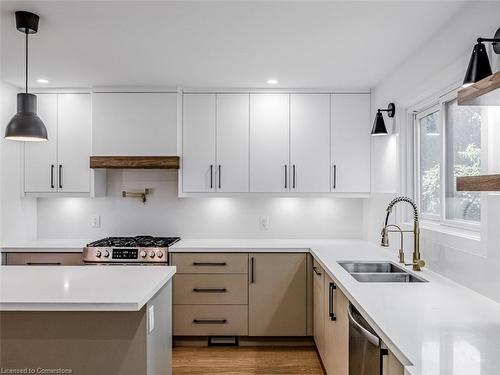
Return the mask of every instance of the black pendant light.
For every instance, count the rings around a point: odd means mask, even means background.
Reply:
[[[388,117],[393,118],[395,115],[395,104],[390,102],[387,109],[378,109],[376,114],[371,133],[372,136],[376,136],[387,135],[388,133],[383,116],[382,112],[388,112]]]
[[[463,87],[467,87],[493,74],[484,42],[491,42],[493,45],[493,49],[495,53],[500,54],[500,27],[495,34],[494,38],[489,39],[481,38],[477,38],[477,43],[474,47],[469,63],[463,83]]]
[[[38,30],[39,16],[30,12],[22,11],[15,12],[16,22],[16,26],[17,30],[25,34],[26,45],[25,88],[25,93],[17,93],[17,112],[10,121],[7,126],[4,138],[17,141],[48,141],[47,130],[41,119],[37,115],[37,97],[33,94],[28,93],[28,38],[29,34],[35,34]]]

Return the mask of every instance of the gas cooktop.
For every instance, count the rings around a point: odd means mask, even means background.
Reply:
[[[99,240],[93,242],[87,245],[87,247],[153,247],[157,248],[162,247],[168,247],[181,239],[178,237],[164,237],[142,236],[137,236],[133,237],[109,237]]]
[[[108,237],[88,244],[83,250],[83,259],[84,263],[119,264],[168,264],[168,247],[181,239],[178,237],[164,237],[142,236],[134,237]]]

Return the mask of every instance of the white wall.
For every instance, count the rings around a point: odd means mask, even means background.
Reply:
[[[372,114],[379,108],[386,107],[389,102],[395,102],[397,107],[397,115],[394,122],[385,122],[397,133],[387,137],[373,138],[372,143],[373,178],[371,190],[375,193],[364,205],[364,215],[366,219],[365,237],[377,243],[381,240],[379,234],[386,204],[398,193],[404,190],[402,185],[401,172],[406,173],[406,165],[400,165],[403,161],[402,156],[406,151],[402,137],[397,134],[399,129],[408,125],[406,119],[406,109],[429,97],[438,93],[462,81],[476,37],[492,37],[500,24],[498,17],[493,17],[492,14],[500,14],[500,2],[472,2],[450,23],[444,26],[440,33],[416,50],[415,54],[381,82],[374,90],[372,100],[373,105]],[[496,270],[500,264],[500,195],[484,194],[483,207],[486,211],[487,223],[481,234],[481,241],[427,230],[422,230],[421,243],[422,253],[430,268],[500,302],[500,274]],[[493,55],[492,64],[495,71],[500,70],[499,57]],[[490,144],[490,150],[497,154],[500,144]],[[410,257],[411,241],[408,237],[406,248]],[[399,241],[394,237],[392,247],[395,252]]]
[[[178,235],[187,238],[362,238],[363,218],[363,199],[339,199],[324,197],[285,198],[264,196],[213,198],[177,198],[177,173],[169,171],[145,171],[118,170],[108,172],[108,197],[95,199],[73,198],[38,199],[38,238],[85,238],[92,239],[112,235]],[[139,199],[121,198],[122,190],[139,190],[147,187],[153,188],[153,193],[144,206]],[[269,217],[270,225],[269,230],[259,230],[259,219],[262,215]],[[91,217],[95,214],[101,215],[101,229],[91,228]]]
[[[21,187],[21,161],[22,143],[5,140],[3,136],[7,124],[10,119],[16,112],[16,96],[18,91],[15,87],[0,81],[0,127],[1,131],[0,138],[0,238],[1,242],[14,242],[34,239],[36,236],[36,200],[32,199],[23,199],[20,197]]]

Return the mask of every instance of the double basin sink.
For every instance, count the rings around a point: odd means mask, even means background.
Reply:
[[[339,261],[338,264],[342,267],[355,279],[360,282],[394,282],[399,283],[426,282],[428,281],[414,274],[409,272],[404,268],[394,263],[390,262],[360,261]]]

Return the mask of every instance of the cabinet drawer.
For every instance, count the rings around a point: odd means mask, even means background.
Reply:
[[[246,274],[179,274],[174,276],[173,289],[173,303],[176,304],[244,304],[248,304],[248,280]]]
[[[182,254],[176,253],[172,255],[172,265],[177,267],[177,273],[240,273],[244,274],[248,272],[248,253],[184,253]]]
[[[207,336],[212,335],[248,335],[248,305],[173,305],[173,335],[180,335]]]
[[[9,265],[82,265],[82,253],[6,253],[6,264]]]

